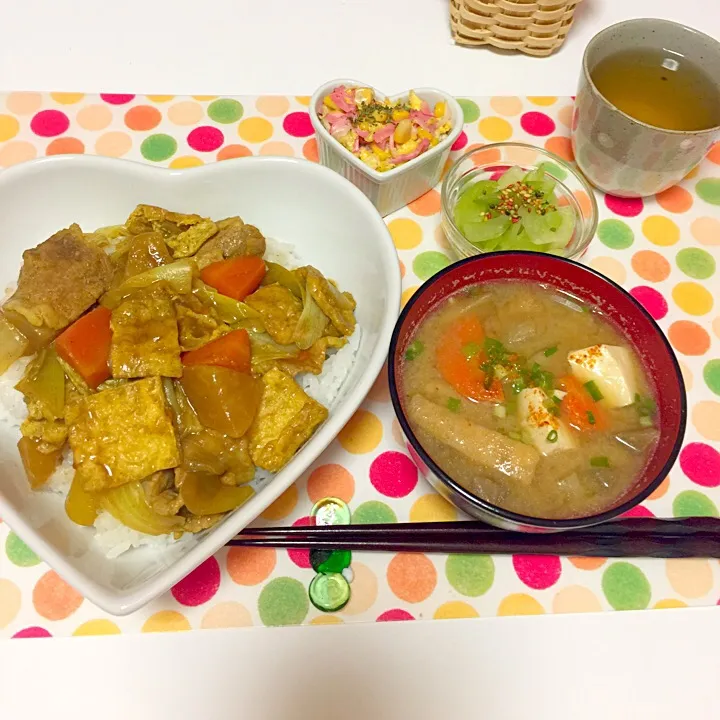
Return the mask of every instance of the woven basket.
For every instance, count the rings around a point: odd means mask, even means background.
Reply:
[[[503,49],[520,51],[530,55],[539,56],[548,56],[562,45],[572,24],[575,7],[582,0],[450,0],[450,17],[453,36],[457,44],[473,46],[488,45]]]

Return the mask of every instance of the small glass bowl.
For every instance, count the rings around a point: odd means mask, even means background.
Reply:
[[[486,252],[466,240],[454,221],[454,209],[460,194],[467,185],[482,180],[493,179],[499,173],[513,166],[518,166],[529,172],[542,164],[545,173],[557,183],[555,193],[560,205],[569,205],[575,212],[576,224],[572,238],[564,248],[553,253],[571,259],[577,259],[581,257],[594,237],[598,221],[598,210],[594,192],[589,184],[573,165],[547,150],[523,143],[496,143],[472,149],[460,156],[450,168],[443,182],[441,192],[442,214],[442,227],[450,246],[461,259]]]

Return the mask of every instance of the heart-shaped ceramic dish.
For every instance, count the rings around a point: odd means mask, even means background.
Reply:
[[[75,221],[87,230],[123,221],[137,204],[146,203],[216,218],[238,215],[259,228],[268,238],[290,244],[301,262],[314,265],[356,298],[359,341],[352,366],[331,406],[328,420],[276,476],[260,486],[254,497],[205,534],[174,545],[135,549],[114,559],[107,558],[93,539],[93,530],[76,525],[67,518],[60,495],[30,491],[16,447],[20,430],[3,413],[0,419],[0,515],[35,552],[88,599],[112,614],[128,614],[171,587],[252,521],[309,467],[346,423],[367,394],[383,364],[399,307],[401,285],[397,256],[385,224],[362,193],[343,178],[316,163],[284,157],[251,157],[184,170],[168,170],[128,161],[84,156],[56,156],[17,166],[0,173],[0,275],[3,289],[16,281],[24,252]]]
[[[339,85],[371,88],[377,98],[395,101],[407,98],[409,91],[388,97],[377,89],[365,83],[349,79],[335,79],[320,86],[312,96],[309,109],[312,124],[316,133],[320,162],[348,179],[368,197],[381,215],[385,216],[408,204],[430,190],[440,181],[442,172],[453,145],[463,130],[463,112],[457,101],[451,96],[435,88],[416,88],[415,92],[420,98],[428,101],[432,107],[438,101],[446,102],[451,114],[452,127],[447,137],[435,146],[412,160],[386,172],[375,171],[360,160],[333,138],[323,125],[318,114],[326,95]]]

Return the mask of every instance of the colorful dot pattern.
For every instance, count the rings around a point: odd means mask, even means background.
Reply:
[[[399,621],[715,605],[720,601],[720,564],[715,561],[464,555],[353,554],[352,600],[337,614],[321,614],[308,603],[309,552],[225,547],[147,607],[127,617],[113,618],[92,605],[39,559],[35,553],[0,520],[0,637],[30,638],[181,631],[206,628]],[[680,185],[654,198],[633,201],[601,195],[598,234],[583,261],[625,287],[656,318],[679,357],[689,395],[688,432],[677,464],[659,488],[632,514],[659,517],[720,516],[720,298],[717,269],[720,253],[720,144],[703,165]],[[0,96],[0,169],[49,154],[82,153],[121,157],[179,169],[254,155],[287,155],[318,162],[318,149],[308,117],[308,97],[238,97],[57,93],[12,93]],[[354,524],[446,521],[464,518],[423,480],[409,455],[391,408],[386,378],[382,375],[334,443],[300,479],[261,514],[257,525],[308,524],[311,506],[322,497],[335,496],[350,504]],[[506,139],[534,143],[571,162],[572,99],[556,97],[460,98],[465,125],[453,153]],[[441,228],[439,187],[386,219],[403,272],[403,303],[422,283],[453,260]],[[499,159],[488,150],[487,161]]]

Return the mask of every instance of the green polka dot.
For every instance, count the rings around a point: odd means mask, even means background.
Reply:
[[[168,135],[164,134],[155,134],[147,137],[141,144],[141,153],[144,158],[150,161],[158,162],[166,160],[176,153],[177,147],[177,143],[175,139]]]
[[[674,517],[720,517],[718,509],[713,501],[701,492],[693,490],[687,490],[678,494],[673,502],[673,513]]]
[[[379,501],[368,501],[358,506],[352,514],[352,524],[360,525],[369,524],[380,524],[393,523],[397,522],[397,517],[393,510],[386,504]]]
[[[472,123],[478,120],[480,116],[480,110],[478,105],[474,101],[464,98],[456,99],[463,111],[464,119],[464,123]]]
[[[678,266],[681,271],[692,278],[702,280],[710,277],[715,273],[716,265],[714,258],[707,251],[697,248],[686,248],[677,253],[676,260]]]
[[[445,569],[446,576],[449,582],[455,590],[463,595],[471,597],[478,597],[487,592],[493,584],[495,572],[494,562],[490,556],[484,555],[458,554],[450,554],[447,559]]]
[[[695,187],[696,192],[700,198],[709,203],[715,205],[720,205],[720,178],[705,178],[698,182]]]
[[[10,532],[6,540],[5,548],[7,556],[12,563],[21,567],[30,567],[41,563],[40,559],[15,533]]]
[[[413,270],[416,276],[423,281],[426,280],[450,264],[450,259],[443,253],[436,251],[427,251],[419,254],[413,261]]]
[[[647,608],[651,598],[651,587],[644,573],[636,566],[627,562],[617,562],[610,565],[605,571],[602,578],[602,588],[606,598],[612,607],[617,610],[638,610]]]
[[[309,609],[309,601],[306,588],[298,580],[288,577],[280,577],[271,581],[263,588],[258,599],[258,610],[262,623],[267,626],[299,625],[304,621]]]
[[[615,219],[607,219],[600,222],[597,230],[597,234],[602,243],[612,249],[619,250],[628,248],[634,243],[634,234],[631,228],[625,222]]]
[[[542,169],[556,179],[561,181],[566,179],[568,174],[566,170],[555,164],[550,162],[542,162],[538,167]]]
[[[706,384],[711,391],[717,395],[720,395],[720,359],[713,359],[706,363],[703,372],[703,376]]]
[[[243,106],[239,101],[232,99],[219,99],[212,102],[207,109],[208,115],[214,122],[226,124],[236,122],[243,116],[244,110]]]

